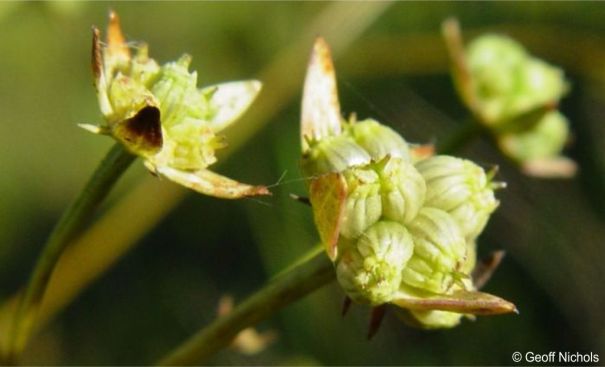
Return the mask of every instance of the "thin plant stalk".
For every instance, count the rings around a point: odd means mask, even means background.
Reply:
[[[71,203],[55,226],[38,258],[14,318],[8,346],[7,357],[9,362],[14,361],[25,347],[32,327],[35,322],[38,309],[41,304],[53,271],[58,261],[68,244],[80,230],[117,181],[134,160],[135,156],[128,152],[120,143],[116,143],[107,154],[76,199]]]
[[[296,301],[336,279],[332,264],[325,255],[321,254],[315,256],[307,262],[276,278],[242,303],[237,306],[228,314],[217,319],[207,327],[200,331],[179,347],[161,359],[158,365],[165,366],[202,364],[210,357],[230,344],[240,331],[265,319],[291,303]]]

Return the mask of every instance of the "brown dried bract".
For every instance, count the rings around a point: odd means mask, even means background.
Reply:
[[[93,26],[92,29],[92,46],[91,65],[95,83],[95,87],[98,87],[98,82],[102,75],[103,71],[102,72],[103,64],[102,51],[100,43],[100,32],[97,27]]]
[[[479,315],[492,315],[510,313],[518,313],[516,306],[514,304],[499,297],[486,293],[474,291],[457,291],[450,295],[443,295],[424,298],[416,297],[402,297],[392,302],[400,307],[413,310],[438,310]]]

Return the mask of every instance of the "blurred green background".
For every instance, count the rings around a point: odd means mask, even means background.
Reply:
[[[534,54],[564,68],[573,88],[560,107],[571,123],[575,139],[566,153],[579,163],[579,175],[573,180],[543,180],[524,177],[485,141],[475,140],[458,154],[484,164],[499,164],[508,188],[498,193],[502,203],[479,242],[481,254],[504,248],[508,255],[485,290],[515,302],[521,314],[480,318],[451,330],[427,332],[408,328],[390,312],[376,338],[365,340],[369,309],[357,305],[344,319],[339,315],[343,293],[333,284],[292,305],[258,327],[262,330],[274,329],[280,334],[276,342],[259,354],[249,357],[227,349],[209,362],[213,364],[494,365],[511,364],[511,353],[562,351],[599,353],[602,364],[605,354],[605,172],[605,4],[595,2],[451,3],[197,2],[79,2],[41,3],[1,2],[0,13],[0,301],[7,301],[23,286],[50,229],[112,143],[76,127],[76,123],[96,123],[100,118],[90,73],[90,26],[104,27],[110,7],[119,12],[127,39],[148,41],[152,57],[164,63],[186,52],[191,54],[200,85],[254,77],[264,81],[264,90],[247,115],[227,133],[231,146],[217,170],[244,182],[276,184],[273,197],[232,201],[202,197],[150,176],[137,161],[97,216],[107,224],[85,240],[69,271],[49,292],[49,299],[82,281],[89,284],[62,308],[32,341],[23,361],[32,364],[150,364],[216,317],[218,298],[229,293],[240,301],[314,245],[317,240],[309,209],[289,199],[288,193],[305,193],[298,167],[298,118],[303,75],[313,38],[322,33],[333,47],[343,112],[375,117],[415,142],[433,142],[453,132],[466,115],[448,76],[448,64],[439,24],[448,16],[459,17],[466,39],[491,30],[515,36]],[[0,322],[0,338],[7,333],[6,322]]]

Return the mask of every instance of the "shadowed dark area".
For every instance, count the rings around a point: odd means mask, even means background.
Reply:
[[[126,126],[126,130],[129,134],[124,138],[128,141],[142,141],[142,144],[147,148],[153,150],[159,150],[162,146],[163,141],[160,118],[160,112],[159,108],[152,106],[146,106],[139,111],[135,116],[125,121]]]

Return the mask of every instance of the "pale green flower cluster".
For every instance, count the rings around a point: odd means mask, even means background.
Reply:
[[[466,48],[464,56],[465,71],[457,70],[471,78],[458,77],[458,82],[461,92],[471,94],[464,97],[467,102],[472,100],[470,107],[477,116],[493,133],[502,152],[535,175],[559,175],[564,176],[573,174],[573,162],[560,155],[569,137],[569,122],[556,108],[560,100],[570,88],[561,69],[532,56],[517,42],[506,36],[487,34],[472,41]],[[470,88],[460,85],[465,83],[470,84]]]
[[[373,120],[345,123],[341,134],[328,136],[318,141],[308,141],[309,148],[303,153],[302,167],[306,175],[316,177],[335,172],[340,174],[345,191],[342,217],[338,224],[338,240],[334,259],[338,280],[348,296],[357,302],[375,306],[394,301],[401,297],[424,297],[432,295],[452,294],[457,290],[473,290],[470,274],[475,262],[475,241],[499,203],[494,196],[495,185],[482,168],[469,161],[449,156],[435,156],[415,162],[410,158],[410,148],[404,139],[393,130]],[[463,315],[439,311],[436,315],[427,315],[427,311],[422,311],[417,318],[426,327],[455,326]],[[325,228],[324,217],[316,212],[317,227]],[[313,192],[310,200],[314,203]]]
[[[562,70],[528,54],[522,46],[511,38],[499,35],[487,34],[474,40],[467,46],[466,55],[467,66],[471,75],[481,114],[485,122],[494,125],[501,125],[522,115],[543,107],[547,105],[555,105],[566,94],[568,87]]]
[[[205,169],[216,161],[215,151],[227,145],[219,132],[235,121],[249,106],[260,91],[261,85],[258,81],[241,81],[226,83],[198,89],[197,84],[197,73],[189,71],[191,57],[185,54],[176,61],[160,65],[148,55],[148,46],[142,43],[135,46],[136,55],[131,55],[131,48],[124,40],[117,15],[111,12],[105,45],[100,40],[100,32],[93,28],[93,57],[92,64],[99,105],[105,120],[100,126],[83,124],[82,127],[95,133],[110,135],[121,143],[132,153],[142,157],[148,169],[154,173],[205,194],[225,198],[233,198],[269,193],[265,187],[245,185]]]

